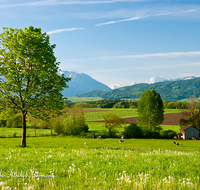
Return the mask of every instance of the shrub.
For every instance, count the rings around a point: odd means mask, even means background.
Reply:
[[[103,116],[104,120],[105,126],[109,131],[109,136],[111,137],[115,137],[116,133],[116,128],[121,128],[123,123],[124,123],[124,120],[114,113],[110,112],[107,113]]]
[[[142,131],[141,127],[136,124],[132,123],[128,126],[126,127],[124,127],[124,134],[126,138],[140,138],[144,135],[142,135]]]
[[[70,135],[76,136],[79,135],[83,136],[85,133],[86,131],[87,133],[89,128],[85,121],[84,115],[82,109],[78,108],[72,111],[72,114],[66,114],[58,118],[53,120],[53,128],[55,132],[59,134]]]
[[[109,136],[108,130],[104,129],[100,130],[102,131],[99,131],[97,136],[101,136],[103,138],[108,138]]]
[[[15,114],[15,115],[7,119],[6,124],[7,127],[10,128],[20,128],[21,126],[22,121],[21,116],[21,114]]]
[[[174,138],[174,137],[176,134],[176,132],[172,130],[163,130],[159,132],[161,133],[160,134],[161,138],[164,138],[169,139]]]
[[[6,121],[8,120],[5,120],[1,119],[0,122],[0,127],[6,127]]]
[[[58,134],[62,134],[63,132],[63,124],[62,126],[61,122],[57,121],[58,122],[54,122],[54,127],[53,125],[54,132]]]

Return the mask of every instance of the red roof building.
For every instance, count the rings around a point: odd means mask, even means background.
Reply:
[[[182,137],[184,140],[189,139],[199,139],[199,130],[192,126],[192,125],[188,125],[180,129],[181,133],[182,133]]]

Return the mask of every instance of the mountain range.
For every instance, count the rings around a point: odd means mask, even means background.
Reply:
[[[191,89],[193,89],[189,92],[185,92],[187,91],[185,88],[183,89],[184,84],[180,86],[178,91],[181,91],[183,95],[176,95],[176,92],[173,96],[168,93],[172,92],[170,93],[174,92],[175,87],[171,87],[176,84],[179,85],[177,82],[179,81],[183,81],[191,79],[195,79],[197,77],[191,76],[182,78],[172,79],[168,80],[162,77],[159,77],[155,76],[150,78],[147,82],[148,83],[139,83],[141,84],[134,83],[130,86],[122,87],[121,86],[116,84],[114,85],[110,85],[110,87],[94,79],[88,75],[83,73],[71,71],[60,71],[60,74],[64,74],[65,77],[71,78],[71,81],[66,84],[70,87],[63,90],[62,93],[64,97],[79,96],[91,97],[91,96],[95,97],[98,96],[103,98],[104,99],[120,99],[122,98],[139,99],[141,94],[145,89],[149,88],[149,89],[153,88],[159,90],[158,92],[166,91],[165,92],[162,96],[163,97],[167,100],[177,100],[178,96],[180,98],[184,97],[187,98],[189,97],[184,93],[192,94],[190,95],[199,94],[195,92],[193,92],[196,87],[195,85],[190,83]],[[161,91],[161,85],[163,90]]]
[[[100,82],[99,82],[88,75],[83,73],[76,72],[70,71],[61,71],[60,74],[64,74],[65,77],[71,78],[71,81],[66,84],[70,87],[63,90],[62,93],[64,97],[68,97],[75,96],[80,94],[85,93],[96,90],[106,91],[110,91],[111,89],[106,85]]]
[[[153,76],[155,77],[151,77],[147,82],[149,84],[153,84],[159,82],[174,81],[185,80],[197,78],[194,76],[189,76],[181,78],[171,79],[166,79],[161,76]]]
[[[139,99],[141,95],[145,90],[149,89],[153,89],[157,91],[161,96],[163,100],[170,101],[177,101],[194,97],[198,98],[200,95],[200,77],[197,78],[184,80],[170,81],[162,82],[158,82],[151,84],[145,83],[135,84],[131,86],[127,86],[105,92],[105,91],[98,90],[86,93],[80,95],[77,97],[101,97],[104,99],[111,99],[115,100],[120,99]]]

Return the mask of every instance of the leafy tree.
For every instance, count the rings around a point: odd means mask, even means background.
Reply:
[[[146,90],[146,91],[142,93],[141,97],[138,103],[138,118],[137,122],[142,126],[148,128],[150,131],[151,132],[162,129],[158,126],[163,122],[164,118],[164,111],[163,102],[161,98],[159,93],[158,93],[153,89],[151,90]]]
[[[188,119],[180,119],[180,125],[183,126],[189,124],[195,127],[200,130],[200,97],[196,103],[194,98],[190,98],[189,103],[188,101],[187,111],[184,113]]]
[[[35,28],[31,26],[27,28],[21,29],[3,28],[3,33],[0,34],[0,101],[5,111],[8,110],[4,108],[16,109],[21,113],[22,121],[22,147],[26,147],[26,117],[28,112],[35,117],[48,119],[50,113],[61,114],[60,110],[64,108],[64,104],[61,92],[64,88],[68,87],[66,84],[70,79],[58,74],[59,62],[56,61],[53,50],[56,46],[50,44],[49,37],[46,33],[42,33],[40,28]]]
[[[103,116],[104,120],[105,126],[109,131],[109,134],[112,138],[113,134],[114,133],[112,133],[115,128],[120,128],[121,126],[124,122],[123,118],[121,118],[114,113],[110,112],[109,112]]]

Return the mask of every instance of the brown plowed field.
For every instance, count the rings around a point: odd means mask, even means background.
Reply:
[[[181,120],[179,119],[185,118],[183,119],[187,119],[187,117],[188,116],[184,115],[184,113],[172,113],[168,114],[164,114],[164,120],[162,124],[165,125],[180,125],[179,121]],[[125,124],[136,123],[136,121],[137,117],[134,117],[130,118],[124,118]],[[91,121],[94,122],[104,122],[102,121]]]
[[[179,120],[183,118],[187,119],[187,117],[182,113],[171,113],[169,114],[164,114],[164,120],[162,124],[165,125],[180,125],[179,121],[181,121]],[[125,119],[125,124],[136,123],[136,119],[138,118],[134,117],[132,118],[125,118],[124,121]]]

